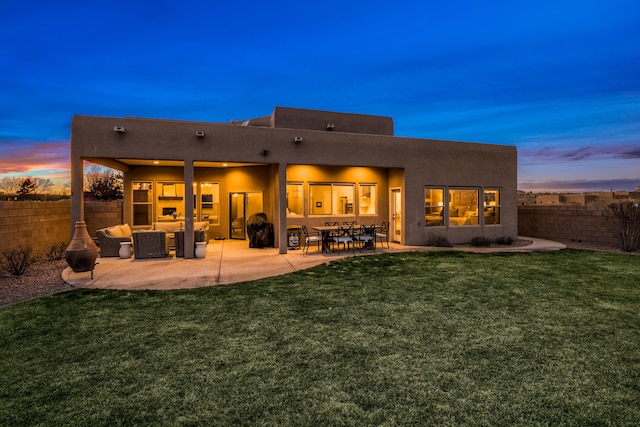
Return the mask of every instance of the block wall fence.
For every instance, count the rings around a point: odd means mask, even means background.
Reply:
[[[518,206],[518,235],[535,237],[564,242],[581,242],[614,247],[619,247],[619,240],[616,234],[615,226],[605,214],[606,206],[593,206],[568,205],[564,206]]]
[[[17,247],[31,248],[34,253],[44,253],[53,242],[64,242],[68,243],[71,239],[71,200],[61,200],[59,201],[0,201],[0,253],[10,248]],[[85,220],[89,234],[94,237],[97,229],[121,223],[122,221],[123,203],[121,199],[114,201],[85,201]]]
[[[518,206],[518,235],[536,237],[565,242],[577,241],[615,247],[620,246],[614,227],[605,215],[605,207],[599,206]],[[69,242],[71,238],[70,200],[59,201],[0,201],[0,253],[9,248],[22,246],[30,248],[35,252],[44,252],[52,243],[60,241]],[[96,229],[123,223],[123,200],[115,201],[85,201],[85,220],[89,234],[94,238]]]

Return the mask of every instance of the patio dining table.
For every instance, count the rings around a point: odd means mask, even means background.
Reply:
[[[334,226],[316,226],[312,227],[312,229],[320,232],[322,237],[322,253],[326,252],[330,252],[331,236],[332,233],[338,231],[341,227],[345,228],[351,226],[343,225],[338,225]],[[353,228],[355,229],[359,229],[361,225],[354,225]],[[375,225],[377,231],[381,226],[379,225]]]

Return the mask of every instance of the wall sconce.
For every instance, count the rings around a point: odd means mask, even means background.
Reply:
[[[124,127],[116,126],[115,126],[113,130],[115,131],[113,132],[124,133],[125,133],[125,129]]]
[[[297,136],[294,138],[294,142],[297,143],[301,143],[303,140],[303,138],[299,136]]]
[[[195,135],[198,137],[203,137],[205,136],[205,132],[203,131],[196,131]]]
[[[326,130],[329,131],[333,131],[334,129],[334,124],[330,123],[326,125]]]
[[[269,155],[269,149],[268,149],[264,148],[266,149],[261,150],[261,155],[266,157],[267,156]]]

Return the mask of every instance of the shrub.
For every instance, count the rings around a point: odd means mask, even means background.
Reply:
[[[3,263],[6,270],[13,275],[23,275],[29,267],[34,263],[36,259],[32,254],[32,249],[19,247],[17,248],[12,248],[8,249],[3,252]]]
[[[66,242],[55,242],[50,244],[44,253],[49,261],[59,260],[63,258],[65,250],[68,245]]]
[[[512,238],[508,236],[502,236],[495,239],[496,244],[503,245],[512,245],[514,241],[513,238]]]
[[[429,244],[430,246],[441,247],[450,247],[452,246],[446,236],[438,236],[431,239],[430,238]]]
[[[640,247],[640,205],[630,200],[626,200],[609,204],[605,212],[609,218],[613,221],[617,228],[617,233],[619,238],[621,251],[631,252]]]
[[[478,236],[471,239],[471,244],[472,246],[481,247],[486,247],[490,246],[491,242],[491,239],[482,236]]]

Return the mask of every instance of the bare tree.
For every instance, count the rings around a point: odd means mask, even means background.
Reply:
[[[98,200],[108,200],[121,199],[123,196],[123,177],[121,172],[110,169],[95,166],[90,168],[89,168],[85,176],[85,190],[88,194],[88,197]]]
[[[4,191],[7,195],[15,195],[20,187],[21,182],[23,178],[17,177],[3,177],[0,181],[0,190]]]
[[[631,252],[640,247],[640,205],[631,200],[624,200],[626,201],[615,202],[608,205],[606,212],[609,218],[616,224],[617,232],[620,242],[620,246],[623,251]]]
[[[35,184],[35,194],[46,194],[50,192],[52,187],[54,186],[54,184],[50,179],[46,178],[36,177],[31,178],[31,179]]]

